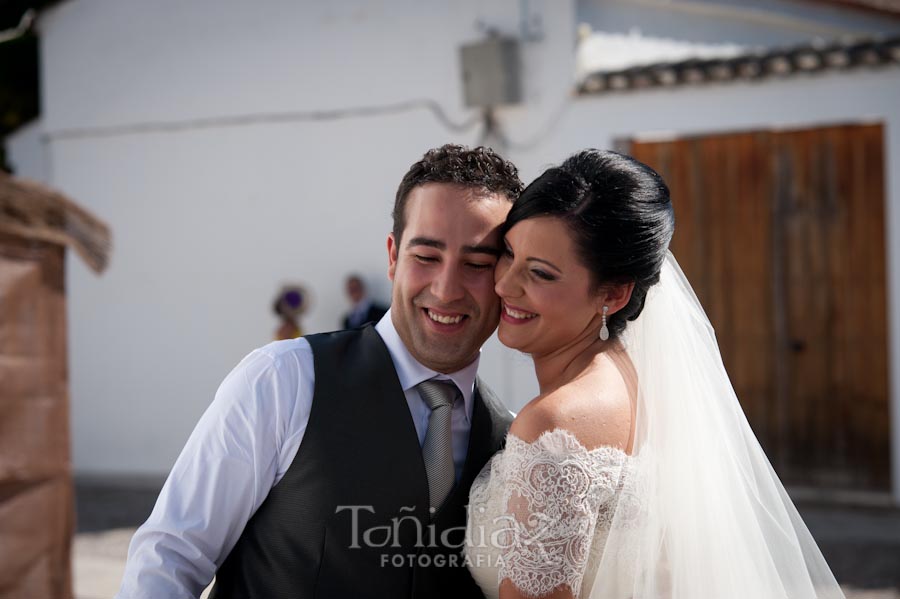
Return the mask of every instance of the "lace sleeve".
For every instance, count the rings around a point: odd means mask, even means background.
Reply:
[[[499,583],[508,578],[522,593],[530,597],[542,597],[563,586],[568,586],[575,597],[579,596],[600,507],[614,497],[625,454],[616,448],[606,447],[588,450],[568,431],[557,429],[544,433],[530,444],[512,435],[508,436],[502,472],[502,506],[506,507],[500,542],[502,560],[499,565]]]

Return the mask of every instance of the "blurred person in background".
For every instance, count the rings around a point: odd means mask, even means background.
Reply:
[[[307,295],[304,289],[298,285],[283,286],[273,303],[273,311],[279,319],[279,325],[275,332],[274,338],[276,341],[296,338],[302,336],[302,328],[299,321],[300,316],[306,311],[308,306]]]
[[[387,308],[372,301],[368,295],[365,283],[359,275],[353,274],[347,277],[345,284],[346,293],[351,303],[351,310],[343,317],[343,329],[358,328],[370,322],[378,322],[387,311]]]

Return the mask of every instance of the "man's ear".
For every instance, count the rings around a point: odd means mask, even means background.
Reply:
[[[388,276],[392,282],[394,279],[397,263],[398,255],[398,247],[393,233],[389,233],[387,240],[387,248],[389,261]]]
[[[634,281],[626,284],[612,285],[604,287],[603,291],[600,295],[600,301],[598,305],[598,313],[602,313],[603,306],[607,306],[609,310],[606,316],[610,316],[620,310],[627,305],[630,300],[635,285]]]

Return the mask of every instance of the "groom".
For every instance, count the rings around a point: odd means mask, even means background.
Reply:
[[[473,479],[502,443],[511,419],[509,413],[476,376],[480,347],[498,325],[499,303],[493,289],[493,272],[501,244],[498,228],[523,187],[514,166],[488,149],[447,145],[430,151],[406,173],[395,196],[393,232],[388,236],[389,277],[393,282],[392,307],[376,326],[273,343],[251,353],[228,375],[179,456],[150,517],[133,538],[119,599],[198,596],[215,574],[214,598],[393,597],[481,597],[461,558],[468,493]]]

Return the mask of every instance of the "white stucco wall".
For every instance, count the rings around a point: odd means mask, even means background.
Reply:
[[[478,20],[514,34],[520,18],[516,1],[472,2],[357,2],[236,4],[225,9],[215,2],[157,4],[69,2],[45,13],[41,21],[45,128],[55,184],[108,222],[115,234],[111,268],[98,279],[76,260],[69,260],[70,351],[74,465],[78,474],[165,473],[225,374],[251,349],[269,341],[276,324],[269,307],[281,281],[302,280],[313,293],[312,311],[302,321],[307,332],[335,329],[346,306],[342,280],[350,270],[365,274],[379,299],[388,299],[386,239],[394,193],[402,175],[427,149],[451,141],[477,143],[478,127],[460,134],[446,130],[428,110],[419,109],[380,117],[265,122],[271,115],[347,107],[378,106],[422,98],[437,101],[456,122],[474,114],[463,108],[457,46],[484,36]],[[484,374],[519,405],[535,394],[527,360],[500,351],[494,342],[486,352]],[[574,29],[571,5],[562,1],[545,20]],[[250,125],[195,120],[251,114]],[[525,383],[508,373],[507,359],[521,365]],[[552,65],[535,57],[530,61],[545,79]],[[88,129],[111,126],[138,127],[130,130]],[[529,82],[530,98],[543,93]]]
[[[570,1],[360,2],[327,4],[279,2],[222,9],[218,3],[160,4],[69,2],[45,13],[42,24],[45,107],[43,118],[55,184],[111,223],[116,238],[111,269],[98,279],[74,259],[68,266],[75,469],[81,473],[165,473],[224,375],[247,351],[267,341],[276,323],[268,311],[279,282],[297,278],[314,290],[314,306],[303,322],[308,332],[332,329],[346,307],[341,282],[349,270],[365,273],[379,298],[388,298],[385,243],[393,195],[402,173],[428,148],[450,141],[478,143],[478,129],[453,134],[424,109],[386,116],[317,121],[251,122],[240,126],[194,119],[390,104],[417,98],[435,99],[455,121],[465,120],[456,52],[459,44],[481,38],[478,22],[515,34],[523,7],[541,17],[542,38],[524,43],[525,103],[498,111],[510,147],[507,151],[528,181],[547,166],[584,147],[611,147],[616,139],[664,132],[697,133],[877,120],[886,124],[887,183],[895,489],[900,496],[900,256],[900,69],[580,98],[571,98],[576,5]],[[536,389],[527,358],[502,350],[493,339],[484,350],[481,372],[513,408],[530,398]],[[85,127],[147,125],[143,131],[74,131]]]

